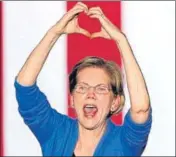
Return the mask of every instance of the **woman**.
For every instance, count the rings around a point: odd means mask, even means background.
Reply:
[[[32,52],[24,65],[20,71],[15,81],[16,96],[19,106],[19,111],[24,120],[39,141],[44,156],[119,156],[140,156],[144,150],[146,145],[151,126],[151,110],[149,97],[144,79],[127,40],[124,34],[115,26],[110,22],[99,7],[89,8],[85,4],[78,2],[73,8],[64,15],[62,19],[55,24],[46,34],[42,40]],[[96,57],[87,57],[76,64],[71,73],[69,79],[71,99],[71,104],[75,109],[77,115],[77,119],[72,119],[65,115],[60,114],[56,110],[52,109],[45,95],[41,92],[36,83],[37,77],[41,70],[48,56],[51,49],[59,37],[63,34],[70,34],[72,33],[79,33],[91,38],[102,37],[108,39],[114,40],[120,50],[125,70],[131,104],[131,108],[126,115],[122,126],[117,126],[111,122],[110,117],[113,114],[119,113],[123,108],[125,100],[123,90],[121,74],[119,68],[115,63]],[[87,31],[79,27],[77,22],[78,14],[84,12],[92,18],[97,18],[100,22],[102,26],[101,32],[91,34]]]

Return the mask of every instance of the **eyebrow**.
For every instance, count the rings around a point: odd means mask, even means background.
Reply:
[[[90,86],[88,83],[84,82],[80,82],[77,84],[84,84]],[[108,85],[101,83],[94,86],[96,86],[103,85],[108,86]]]

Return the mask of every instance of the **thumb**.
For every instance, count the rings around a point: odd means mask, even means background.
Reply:
[[[84,29],[79,27],[77,30],[77,33],[82,34],[88,37],[92,36],[91,35],[88,31]]]
[[[91,39],[100,37],[104,37],[103,36],[102,32],[94,32],[96,33],[92,33],[91,38]]]

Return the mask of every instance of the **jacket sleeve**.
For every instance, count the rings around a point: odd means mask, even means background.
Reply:
[[[121,139],[124,150],[124,154],[128,156],[140,156],[143,152],[146,146],[148,139],[149,134],[151,129],[152,119],[152,111],[150,108],[149,115],[149,116],[146,122],[142,124],[138,124],[133,121],[131,117],[130,110],[127,113],[124,120],[124,124],[122,128],[122,134]]]
[[[16,93],[16,97],[18,104],[18,108],[19,112],[23,119],[25,123],[30,129],[36,137],[39,142],[41,145],[49,139],[57,125],[57,128],[62,125],[65,120],[66,116],[59,113],[56,110],[52,109],[44,93],[40,91],[39,87],[38,87],[35,82],[33,85],[29,86],[24,86],[20,85],[15,79],[14,87],[15,85]]]

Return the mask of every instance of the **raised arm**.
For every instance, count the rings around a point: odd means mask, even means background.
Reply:
[[[79,13],[84,11],[87,12],[87,6],[80,2],[78,2],[75,6],[64,15],[63,18],[59,21],[50,29],[48,31],[41,41],[31,53],[19,73],[17,77],[17,81],[22,85],[27,86],[34,84],[48,56],[50,52],[50,51],[59,37],[63,34],[78,33],[80,33],[87,36],[90,36],[89,32],[79,27],[77,21],[77,16]]]
[[[134,56],[127,39],[125,36],[122,36],[119,40],[117,44],[120,50],[123,62],[126,75],[127,84],[130,97],[131,105],[131,112],[132,118],[135,122],[140,123],[144,123],[148,118],[149,111],[150,107],[150,103],[149,96],[145,82],[145,81],[139,66]]]
[[[87,11],[87,7],[81,3],[77,3],[71,10],[66,13],[60,21],[59,21],[51,28],[49,30],[44,37],[32,52],[26,61],[24,65],[20,71],[15,81],[16,97],[19,106],[18,109],[22,118],[23,116],[24,121],[36,137],[42,146],[52,135],[57,127],[60,127],[59,130],[61,134],[60,137],[64,133],[63,129],[65,129],[60,125],[64,125],[63,122],[65,122],[66,117],[59,113],[51,107],[48,101],[46,96],[39,88],[36,83],[37,76],[38,76],[48,56],[50,51],[59,37],[63,34],[80,33],[89,36],[88,32],[80,28],[77,24],[77,15],[83,11]]]
[[[92,38],[101,37],[109,39],[113,39],[116,43],[120,50],[125,70],[128,88],[130,96],[131,105],[131,109],[130,110],[132,119],[137,123],[144,123],[148,118],[150,105],[149,96],[144,79],[144,78],[131,49],[127,39],[125,35],[113,24],[109,20],[103,13],[101,9],[98,7],[94,7],[96,8],[91,8],[88,13],[90,17],[99,19],[102,25],[102,27],[101,31],[96,33],[92,34]]]

